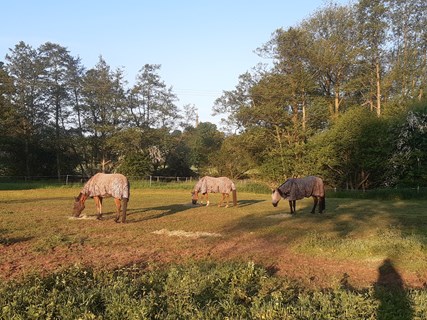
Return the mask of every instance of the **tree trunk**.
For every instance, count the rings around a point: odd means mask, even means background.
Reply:
[[[376,66],[376,89],[377,103],[376,107],[377,111],[377,116],[380,116],[381,114],[381,83],[380,68],[380,64],[377,57]]]

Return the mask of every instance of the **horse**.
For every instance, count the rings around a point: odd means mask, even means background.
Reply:
[[[122,211],[121,222],[125,224],[127,207],[130,195],[130,185],[128,180],[123,174],[110,174],[98,173],[89,179],[75,199],[73,210],[73,215],[78,218],[85,207],[85,200],[90,197],[94,199],[95,201],[97,213],[97,219],[101,221],[102,215],[102,202],[103,198],[114,197],[116,208],[116,215],[115,222],[119,222],[120,218],[120,211]]]
[[[208,207],[210,203],[208,193],[221,193],[222,195],[221,199],[217,207],[221,207],[225,199],[226,201],[226,208],[229,207],[229,195],[232,191],[233,201],[233,205],[237,207],[237,193],[235,185],[232,180],[226,177],[221,177],[217,178],[208,176],[204,176],[204,177],[200,179],[194,187],[192,193],[192,203],[195,205],[198,201],[198,196],[200,192],[204,196]],[[201,200],[201,204],[203,204],[203,200]]]
[[[275,208],[282,197],[287,200],[289,200],[290,212],[292,214],[296,213],[296,200],[299,200],[305,197],[313,197],[314,203],[311,213],[314,214],[317,205],[319,202],[319,213],[323,213],[325,209],[325,192],[323,180],[321,178],[313,176],[310,176],[302,178],[291,178],[287,180],[281,185],[277,188],[272,191],[272,203]]]

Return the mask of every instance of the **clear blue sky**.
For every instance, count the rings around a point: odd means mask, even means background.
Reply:
[[[0,61],[4,61],[5,55],[21,40],[35,48],[46,42],[56,43],[67,48],[73,56],[79,56],[87,69],[94,67],[101,55],[113,69],[123,67],[128,81],[131,86],[138,72],[144,64],[161,64],[159,75],[168,87],[172,86],[179,99],[177,104],[180,108],[186,104],[194,104],[199,110],[200,121],[219,123],[219,118],[211,116],[213,103],[215,99],[221,96],[223,91],[234,89],[238,82],[238,76],[250,70],[259,62],[265,62],[253,52],[268,41],[275,29],[293,27],[325,5],[324,0],[300,0],[296,1],[278,0],[249,1],[245,0],[214,0],[210,1],[198,0],[124,0],[120,1],[78,0],[8,0],[1,3],[0,36]],[[347,0],[336,2],[346,4]]]

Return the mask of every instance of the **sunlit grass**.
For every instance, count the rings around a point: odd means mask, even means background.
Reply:
[[[115,207],[112,199],[104,199],[103,221],[96,220],[94,200],[89,199],[83,212],[87,219],[71,219],[72,198],[79,193],[80,187],[59,187],[38,189],[0,191],[0,245],[5,263],[13,264],[18,258],[18,252],[23,252],[28,261],[20,261],[20,267],[25,269],[28,262],[33,270],[44,269],[46,264],[30,262],[46,259],[52,266],[82,264],[117,267],[140,261],[184,261],[209,257],[222,258],[222,252],[235,259],[246,259],[250,257],[267,265],[274,264],[278,261],[275,256],[264,256],[263,252],[272,248],[291,250],[297,254],[331,259],[338,261],[380,261],[390,258],[400,268],[413,272],[421,272],[427,269],[427,213],[425,209],[427,202],[422,200],[390,201],[359,199],[327,198],[325,214],[309,214],[313,201],[308,198],[297,202],[297,215],[289,215],[288,203],[282,200],[277,208],[272,207],[270,194],[238,191],[239,207],[217,208],[220,195],[211,195],[211,207],[191,205],[191,187],[183,189],[132,188],[128,211],[128,219],[125,225],[114,223]],[[155,232],[160,230],[217,234],[221,236],[196,238],[171,236]],[[247,249],[239,251],[239,247],[246,245]]]

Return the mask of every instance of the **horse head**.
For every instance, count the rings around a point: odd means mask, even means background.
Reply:
[[[197,191],[193,191],[192,193],[191,191],[192,197],[192,204],[195,205],[197,204],[198,198],[198,193]]]
[[[272,205],[275,207],[277,207],[278,203],[282,197],[282,196],[279,189],[275,188],[277,189],[272,190]]]
[[[81,213],[85,208],[84,201],[82,201],[81,197],[81,193],[77,198],[76,196],[74,200],[73,213],[74,217],[79,217]]]

